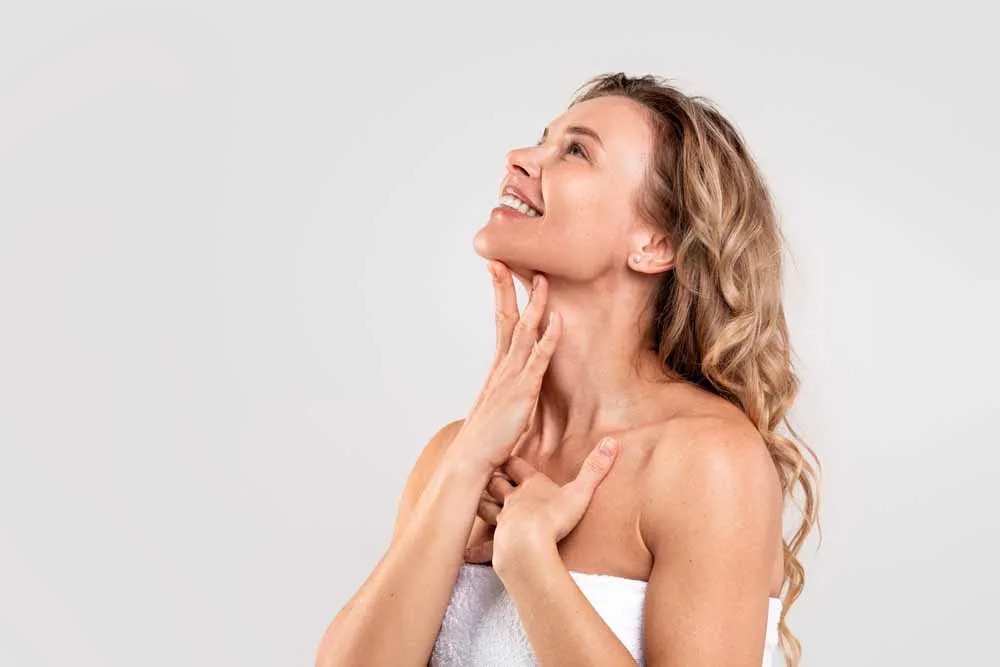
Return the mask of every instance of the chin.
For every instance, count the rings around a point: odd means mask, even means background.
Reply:
[[[473,238],[473,247],[476,254],[486,259],[498,259],[493,251],[489,232],[486,227],[479,229]]]
[[[503,233],[489,227],[485,226],[476,233],[473,239],[473,247],[476,254],[485,259],[494,259],[510,265],[520,254],[515,246],[514,239]]]
[[[487,225],[478,230],[472,241],[473,247],[476,254],[485,259],[494,259],[504,263],[513,269],[516,266],[533,266],[539,259],[540,250],[537,238],[518,233],[512,233],[508,230]]]

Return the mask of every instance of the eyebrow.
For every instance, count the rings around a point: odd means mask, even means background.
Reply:
[[[596,131],[588,127],[579,125],[575,125],[566,127],[566,134],[578,134],[588,136],[596,140],[603,150],[604,147],[600,137]],[[548,134],[548,127],[546,127],[543,132],[539,143],[544,142]]]

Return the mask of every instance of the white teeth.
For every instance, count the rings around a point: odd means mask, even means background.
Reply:
[[[515,196],[510,194],[505,194],[500,199],[500,203],[516,210],[531,217],[538,217],[542,214],[532,208],[526,203]]]

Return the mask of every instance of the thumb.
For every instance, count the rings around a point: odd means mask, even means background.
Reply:
[[[610,470],[618,454],[619,444],[615,439],[607,437],[602,439],[586,458],[577,476],[572,483],[580,491],[591,494],[605,477]]]

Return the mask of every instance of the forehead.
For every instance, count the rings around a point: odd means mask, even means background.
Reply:
[[[628,183],[640,183],[646,172],[653,146],[653,133],[648,121],[648,110],[638,102],[621,96],[608,95],[577,103],[550,123],[548,130],[549,135],[560,135],[568,126],[587,126],[598,133],[603,147],[594,151],[596,165],[600,171],[610,173]],[[587,139],[592,145],[597,143],[592,139]]]
[[[559,134],[566,127],[573,125],[582,125],[590,127],[600,135],[604,149],[609,153],[623,151],[639,154],[644,154],[652,142],[652,133],[648,123],[647,110],[639,102],[620,96],[608,95],[579,102],[551,122],[548,127],[549,134]]]

